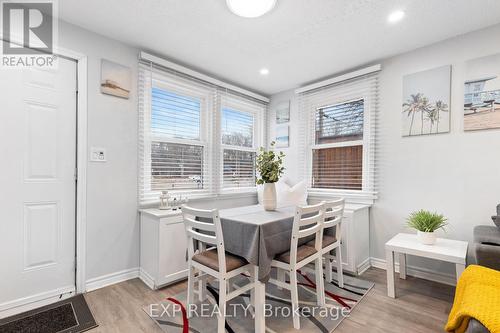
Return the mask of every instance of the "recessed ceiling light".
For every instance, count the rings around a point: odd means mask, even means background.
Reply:
[[[263,68],[259,70],[259,73],[262,75],[268,75],[269,73],[269,69],[265,68]]]
[[[391,23],[395,23],[401,21],[405,16],[405,12],[401,10],[399,10],[391,13],[388,17],[388,22]]]
[[[227,5],[232,12],[237,15],[242,17],[249,18],[253,18],[261,16],[272,10],[276,4],[277,0],[226,0]]]

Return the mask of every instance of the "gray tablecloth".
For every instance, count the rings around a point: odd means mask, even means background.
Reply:
[[[249,263],[259,266],[259,280],[263,282],[267,282],[271,269],[271,262],[276,255],[288,251],[290,247],[294,213],[295,207],[285,207],[279,208],[275,211],[266,211],[259,205],[220,210],[220,214],[226,251],[238,256],[245,258]]]

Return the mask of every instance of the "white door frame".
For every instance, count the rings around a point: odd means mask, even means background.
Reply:
[[[63,48],[55,48],[54,53],[55,54],[70,58],[77,61],[77,173],[76,196],[76,250],[76,272],[75,281],[77,294],[86,292],[86,238],[87,194],[87,168],[88,156],[87,152],[88,126],[88,110],[87,99],[88,95],[87,86],[88,64],[87,55]]]

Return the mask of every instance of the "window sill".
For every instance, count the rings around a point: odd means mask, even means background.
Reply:
[[[354,191],[344,190],[346,191],[338,190],[316,189],[308,189],[308,196],[313,198],[324,199],[328,199],[341,197],[345,198],[346,202],[351,203],[357,203],[362,204],[373,205],[378,197],[376,192],[358,191]]]
[[[250,190],[248,189],[244,191],[243,190],[237,191],[238,190],[233,191],[225,190],[221,193],[217,195],[215,194],[199,194],[188,198],[189,201],[188,204],[192,202],[208,201],[209,200],[231,199],[251,197],[256,197],[257,193],[256,189]],[[159,200],[154,201],[150,201],[139,204],[139,209],[152,208],[159,206]]]

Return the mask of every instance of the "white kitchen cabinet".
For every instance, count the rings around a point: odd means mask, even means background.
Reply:
[[[140,279],[152,289],[157,289],[168,284],[187,278],[188,272],[188,266],[186,258],[187,241],[181,211],[169,211],[154,209],[144,209],[140,211],[140,226],[141,230],[140,249]]]
[[[352,204],[346,203],[344,211],[344,216],[342,226],[342,257],[344,271],[345,270],[356,275],[361,274],[370,267],[369,228],[369,205],[361,204]]]

